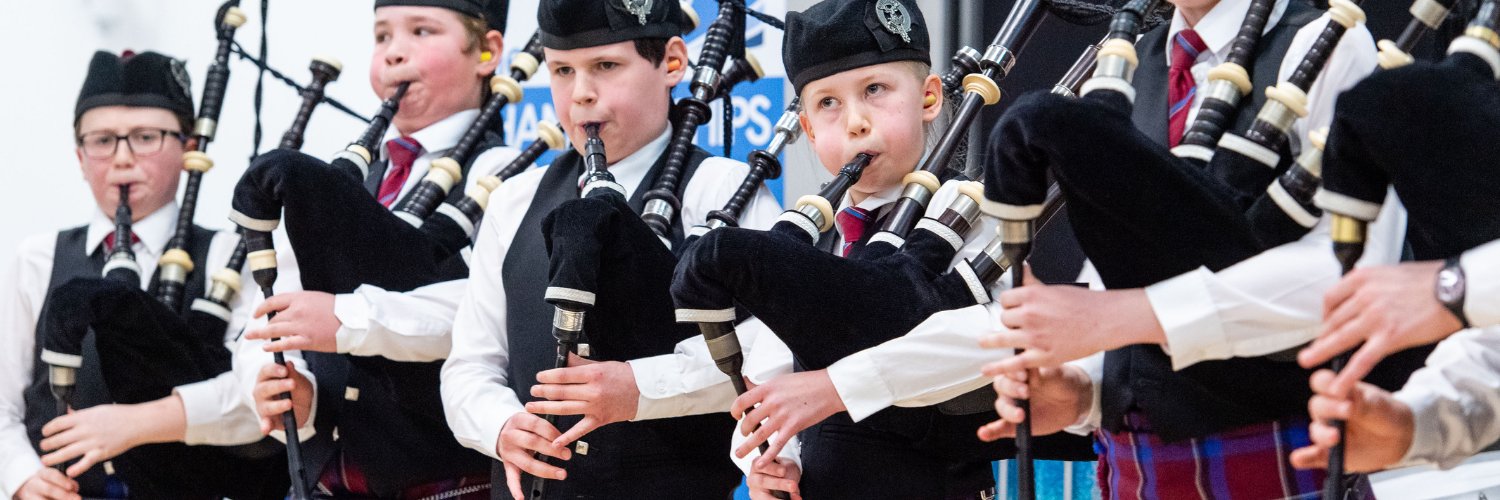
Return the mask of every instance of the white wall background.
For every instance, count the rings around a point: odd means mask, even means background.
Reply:
[[[17,243],[27,235],[83,224],[96,209],[79,172],[72,135],[72,110],[90,58],[94,50],[155,50],[186,60],[196,96],[200,92],[215,46],[213,16],[220,2],[214,0],[50,0],[33,2],[7,1],[0,22],[0,45],[8,48],[0,58],[0,141],[9,167],[0,187],[0,263],[9,266]],[[269,2],[269,63],[301,83],[308,79],[307,62],[316,55],[335,57],[343,63],[343,76],[328,87],[327,94],[368,116],[379,106],[367,80],[373,14],[369,0],[296,0]],[[244,169],[251,151],[255,66],[235,56],[231,58],[230,84],[216,140],[207,151],[217,164],[205,177],[197,218],[199,225],[227,228],[228,194]],[[347,144],[364,124],[324,105],[315,112],[302,150],[325,157]],[[262,151],[276,146],[300,99],[291,88],[267,76],[262,114]],[[814,191],[828,176],[814,162],[805,144],[789,148],[784,177],[787,198]],[[536,1],[514,0],[511,9],[506,49],[517,49],[534,30]],[[242,7],[249,19],[234,37],[251,54],[258,53],[261,21],[259,0],[244,0]],[[755,50],[772,75],[780,75],[780,32],[768,30],[766,43]],[[801,10],[815,2],[811,0],[759,0],[750,3],[779,17],[786,9]],[[930,24],[937,25],[946,13],[941,0],[921,0]],[[713,17],[712,1],[700,0],[698,9],[707,22]],[[934,60],[940,67],[946,64],[948,48],[934,46]],[[527,141],[531,138],[525,127],[512,127],[516,140]],[[736,141],[736,156],[741,157],[755,145]],[[762,111],[772,123],[780,112],[780,98],[774,108]],[[528,88],[528,101],[545,89]],[[704,146],[717,153],[716,137]]]
[[[96,209],[80,173],[72,137],[73,107],[93,51],[154,50],[185,59],[197,96],[215,49],[213,17],[220,2],[209,0],[49,0],[39,2],[5,1],[7,14],[0,17],[0,46],[6,47],[0,69],[0,136],[10,167],[0,185],[0,214],[4,214],[0,234],[0,264],[9,266],[17,243],[26,235],[82,224]],[[309,79],[307,63],[313,55],[331,55],[344,63],[341,79],[328,87],[327,94],[368,115],[378,106],[367,80],[373,14],[370,1],[272,1],[269,14],[270,63],[301,83]],[[227,227],[228,194],[244,169],[251,150],[254,66],[233,56],[229,88],[216,140],[207,151],[217,164],[205,177],[197,220],[208,227]],[[324,105],[315,112],[303,150],[322,155],[341,149],[364,126],[358,121]],[[276,146],[300,99],[290,87],[267,77],[264,96],[262,150]],[[260,31],[259,1],[249,0],[242,6],[250,20],[235,35],[250,53],[258,52]]]

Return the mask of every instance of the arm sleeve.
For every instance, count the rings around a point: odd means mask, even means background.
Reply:
[[[1487,327],[1500,325],[1500,241],[1494,241],[1463,253],[1461,264],[1465,272],[1467,290],[1464,308],[1470,322],[1474,327]]]
[[[24,392],[32,380],[37,320],[50,276],[54,238],[36,237],[26,239],[17,252],[17,256],[0,274],[0,319],[4,326],[0,331],[0,388],[0,453],[0,494],[9,499],[33,475],[43,467],[32,446],[24,423],[25,407]]]
[[[1500,373],[1500,327],[1464,330],[1439,343],[1424,368],[1415,372],[1395,397],[1409,406],[1414,413],[1414,433],[1412,445],[1403,459],[1402,464],[1434,463],[1443,468],[1450,468],[1500,439]]]
[[[371,285],[362,285],[350,294],[336,296],[334,310],[341,324],[336,334],[338,352],[359,356],[379,356],[398,361],[423,362],[446,359],[452,346],[450,333],[458,306],[467,288],[467,280],[456,280],[424,286],[404,293],[387,291]]]
[[[524,411],[524,407],[513,389],[509,386],[505,294],[500,272],[510,240],[502,235],[499,225],[516,226],[518,222],[504,220],[508,217],[520,217],[526,212],[524,204],[504,202],[515,198],[514,192],[522,183],[513,180],[492,194],[488,210],[477,235],[466,292],[459,303],[453,323],[452,339],[453,349],[441,371],[441,393],[448,425],[461,444],[498,460],[497,445],[500,431],[511,416]],[[535,183],[523,183],[533,187]]]
[[[1272,249],[1217,272],[1201,268],[1146,287],[1147,297],[1167,339],[1164,348],[1172,359],[1174,369],[1182,369],[1201,361],[1265,355],[1297,347],[1314,339],[1321,323],[1322,297],[1340,278],[1325,217],[1309,234],[1298,240]],[[1388,192],[1387,201],[1370,230],[1366,252],[1359,262],[1360,266],[1389,264],[1398,262],[1405,229],[1405,212],[1392,192]]]
[[[236,373],[232,369],[207,380],[179,386],[174,389],[184,406],[186,427],[183,441],[190,445],[238,445],[257,441],[262,437],[254,410],[243,403]],[[224,334],[225,345],[233,354],[240,333],[248,322],[256,286],[251,277],[241,269],[241,293],[236,294],[230,305],[231,319]],[[227,262],[239,240],[238,234],[220,230],[212,241],[207,261],[220,265]],[[205,289],[210,285],[208,273],[204,273]]]

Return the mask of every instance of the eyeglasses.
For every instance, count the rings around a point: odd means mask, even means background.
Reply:
[[[161,150],[165,137],[171,136],[176,138],[180,141],[185,141],[186,137],[182,133],[163,129],[136,129],[125,135],[116,135],[112,132],[104,131],[91,132],[78,137],[78,143],[87,157],[98,160],[112,158],[116,153],[120,142],[126,142],[132,153],[137,156],[147,156],[156,154]]]

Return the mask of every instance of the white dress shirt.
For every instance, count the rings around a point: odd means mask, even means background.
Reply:
[[[334,314],[342,324],[336,332],[336,348],[339,353],[361,356],[379,356],[398,361],[426,362],[445,358],[452,346],[447,328],[463,285],[461,281],[431,285],[403,293],[390,292],[368,285],[335,297]],[[398,196],[397,203],[417,185],[428,170],[432,161],[443,156],[457,144],[479,113],[476,108],[456,113],[425,128],[408,134],[422,144],[425,152],[414,161],[411,173]],[[235,352],[234,369],[240,378],[239,395],[253,407],[253,390],[259,370],[265,365],[273,363],[273,355],[263,350],[264,340],[245,340]],[[278,253],[278,279],[273,289],[277,293],[301,291],[299,264],[283,228],[273,232],[273,243]],[[516,148],[501,146],[480,151],[471,164],[464,186],[472,186],[480,177],[496,173],[520,154]],[[315,381],[298,351],[284,353],[303,376]],[[311,437],[317,410],[315,397],[311,414],[299,436],[303,441]],[[246,287],[255,307],[265,300],[258,287]],[[249,328],[265,327],[266,318],[250,319]],[[388,131],[386,140],[401,136],[400,132]],[[273,436],[285,440],[282,431],[274,431]]]
[[[508,344],[506,294],[500,272],[511,244],[546,169],[536,169],[511,178],[492,194],[471,261],[467,293],[461,301],[453,325],[453,350],[443,368],[441,389],[448,422],[460,443],[495,458],[499,431],[512,415],[525,410],[508,379]],[[685,186],[680,217],[685,228],[705,223],[708,212],[722,208],[748,172],[748,167],[737,161],[716,157],[707,159]],[[656,159],[665,152],[670,140],[670,128],[664,128],[660,135],[638,151],[608,167],[618,183],[632,196],[640,186]],[[745,227],[768,227],[779,214],[779,207],[767,189],[762,188],[741,219]],[[679,349],[706,349],[697,335],[679,344]],[[726,402],[714,411],[725,411]],[[714,369],[710,360],[706,368]]]
[[[22,241],[16,258],[0,280],[0,320],[7,326],[0,331],[0,398],[0,495],[9,499],[23,483],[43,467],[31,445],[23,421],[25,413],[24,391],[32,381],[37,324],[51,279],[57,232],[32,235]],[[186,425],[185,440],[186,444],[237,445],[256,441],[261,438],[255,414],[240,403],[235,387],[234,372],[224,372],[214,378],[174,388],[184,404]],[[142,288],[147,285],[175,229],[179,207],[173,202],[133,224],[132,230],[141,240],[131,246],[141,270]],[[205,261],[211,267],[198,274],[208,287],[208,275],[225,264],[239,239],[233,232],[221,231],[215,234]],[[115,229],[113,219],[100,211],[92,217],[88,225],[85,251],[102,251],[103,239]],[[231,348],[248,315],[247,301],[239,296],[230,306],[234,312],[231,323],[224,333],[224,343]],[[254,284],[247,274],[242,276],[242,287],[251,288]]]

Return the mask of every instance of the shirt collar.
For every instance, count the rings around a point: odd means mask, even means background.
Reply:
[[[1193,28],[1202,39],[1208,49],[1221,59],[1226,56],[1251,6],[1252,0],[1220,0]],[[1189,28],[1180,11],[1174,11],[1167,39],[1167,53],[1171,54],[1172,44],[1178,32]],[[1287,8],[1288,0],[1277,0],[1262,32],[1263,34],[1274,28]]]
[[[869,196],[854,206],[866,210],[873,214],[876,214],[883,209],[899,200],[904,189],[904,184],[897,185]],[[851,196],[847,191],[840,203],[840,207],[847,207],[851,205]]]
[[[160,255],[165,252],[165,247],[175,231],[178,211],[178,205],[174,200],[141,220],[132,224],[132,231],[152,255]],[[114,233],[115,225],[112,216],[96,211],[88,226],[86,251],[90,253],[101,246],[107,235]]]
[[[434,154],[438,152],[443,152],[454,147],[478,117],[480,111],[476,108],[457,112],[422,129],[406,134],[420,143],[427,154]],[[402,136],[402,132],[391,127],[387,131],[382,143]]]

